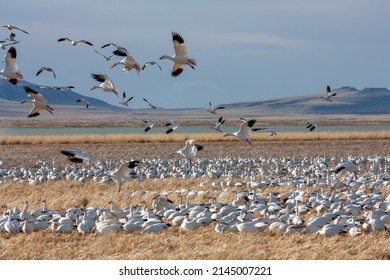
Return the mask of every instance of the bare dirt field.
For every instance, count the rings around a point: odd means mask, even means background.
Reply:
[[[312,234],[301,234],[285,236],[268,232],[243,234],[231,233],[218,234],[214,229],[215,224],[191,232],[180,232],[177,228],[171,227],[163,232],[154,234],[128,233],[122,232],[99,236],[90,234],[83,238],[77,231],[71,234],[54,234],[49,230],[24,234],[10,235],[4,232],[0,233],[0,242],[1,246],[0,259],[112,259],[300,259],[390,259],[390,236],[388,232],[372,233],[352,238],[346,235],[323,237]],[[150,179],[142,182],[130,181],[126,184],[122,195],[118,196],[113,182],[102,185],[91,181],[87,183],[59,181],[53,183],[49,182],[32,186],[18,183],[6,183],[0,186],[0,203],[22,209],[24,200],[30,201],[30,209],[41,208],[41,199],[46,198],[49,208],[65,210],[70,207],[88,207],[92,206],[107,207],[108,201],[113,200],[117,207],[140,205],[142,199],[150,205],[153,197],[158,192],[179,190],[184,188],[197,190],[202,189],[199,184],[203,180],[195,179],[191,180],[171,179],[166,181]],[[342,157],[350,155],[372,156],[379,155],[388,155],[390,150],[390,139],[281,140],[274,139],[266,141],[255,140],[252,146],[246,143],[234,140],[225,142],[203,142],[204,150],[199,152],[198,157],[277,157],[288,156],[300,159],[324,155]],[[79,149],[91,152],[98,158],[103,159],[113,158],[116,162],[121,159],[168,158],[171,153],[183,146],[183,142],[120,142],[113,143],[56,143],[6,144],[0,145],[0,159],[5,167],[34,167],[37,160],[53,162],[60,167],[67,161],[59,152],[62,149]],[[143,190],[147,194],[142,197],[133,197],[129,195],[136,190]],[[269,186],[262,191],[265,197],[269,192],[280,191],[277,187]],[[208,187],[212,180],[205,180]],[[234,198],[232,194],[225,202]],[[314,213],[308,213],[307,219]]]

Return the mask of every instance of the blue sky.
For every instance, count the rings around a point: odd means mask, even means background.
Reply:
[[[390,87],[389,20],[390,0],[329,0],[323,1],[301,0],[251,1],[128,1],[124,0],[104,1],[100,0],[34,1],[21,1],[15,0],[2,2],[0,13],[0,25],[11,24],[29,31],[30,35],[16,31],[16,38],[22,42],[16,45],[18,65],[26,80],[37,84],[58,86],[73,85],[80,94],[97,98],[119,106],[120,99],[114,95],[100,90],[90,91],[91,86],[98,83],[90,77],[90,73],[105,73],[109,75],[119,90],[135,98],[128,104],[133,108],[146,108],[143,96],[156,105],[167,108],[207,107],[209,101],[215,104],[262,100],[274,98],[324,92],[328,84],[333,88],[344,86],[365,87]],[[111,64],[121,58],[115,57],[109,63],[93,51],[96,50],[109,56],[111,49],[101,49],[102,44],[114,42],[127,48],[137,59],[141,65],[148,60],[158,61],[164,71],[149,66],[138,77],[134,70],[124,74],[119,66],[111,69]],[[171,31],[179,32],[186,42],[190,57],[196,58],[198,64],[195,70],[187,67],[177,79],[170,76],[171,61],[158,59],[164,54],[173,55]],[[56,41],[61,37],[76,39],[85,39],[93,43],[93,47],[85,45],[73,47],[68,43]],[[36,78],[35,73],[42,65],[55,68],[57,80],[49,73],[43,73]],[[0,39],[8,38],[10,31],[4,28],[0,28]],[[1,50],[3,56],[6,50]]]

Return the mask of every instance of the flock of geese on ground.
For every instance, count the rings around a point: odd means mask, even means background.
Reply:
[[[106,185],[113,181],[118,185],[118,194],[123,189],[126,181],[131,178],[139,181],[148,180],[166,180],[170,178],[183,179],[185,186],[188,179],[200,179],[199,189],[183,189],[176,191],[148,192],[137,190],[130,192],[123,191],[121,195],[142,200],[143,206],[132,204],[122,208],[115,207],[113,200],[108,203],[109,207],[74,207],[65,211],[49,209],[45,200],[42,209],[31,210],[27,200],[22,210],[4,205],[4,212],[0,219],[0,232],[17,233],[50,229],[55,233],[70,233],[78,231],[82,236],[90,233],[96,235],[120,231],[129,232],[156,233],[175,226],[181,231],[188,231],[207,226],[213,227],[217,233],[235,232],[240,233],[250,232],[255,233],[267,231],[283,234],[296,233],[314,233],[325,236],[344,235],[355,236],[370,232],[387,231],[390,223],[390,194],[384,192],[390,185],[390,156],[361,157],[351,156],[344,158],[321,156],[299,160],[293,157],[235,158],[216,158],[194,157],[189,160],[188,155],[192,155],[203,148],[190,139],[184,148],[176,151],[185,158],[175,159],[165,159],[155,158],[121,162],[117,169],[113,161],[101,161],[86,153],[76,150],[65,150],[60,152],[70,160],[60,169],[55,163],[37,162],[38,168],[4,168],[5,163],[0,161],[0,184],[8,181],[26,184],[39,184],[43,182],[60,180],[84,182],[91,180]],[[272,191],[264,192],[265,187],[284,187],[289,190],[281,192]],[[146,195],[153,198],[150,206],[143,199]],[[229,203],[225,200],[233,194],[234,198]],[[191,203],[196,198],[202,199],[200,203]],[[178,202],[174,204],[175,196]]]

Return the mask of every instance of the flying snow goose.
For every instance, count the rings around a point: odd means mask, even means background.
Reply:
[[[222,132],[221,128],[223,125],[225,121],[225,118],[224,120],[222,116],[218,118],[214,127],[210,127],[210,129],[213,129],[217,131]]]
[[[224,109],[226,107],[222,106],[213,106],[211,102],[209,102],[209,109],[208,107],[207,111],[213,114],[216,114],[216,111],[220,109]]]
[[[128,53],[127,49],[115,43],[111,43],[113,42],[109,43],[108,43],[101,46],[101,48],[105,48],[111,46],[115,47],[118,50],[123,52]]]
[[[83,103],[87,104],[85,105],[87,110],[89,106],[90,105],[88,101],[88,100],[82,98],[80,99],[79,99],[75,102],[77,103],[81,103],[79,102]]]
[[[170,120],[172,121],[167,122],[165,125],[165,126],[169,126],[170,127],[166,130],[166,134],[172,133],[172,132],[180,127],[180,125],[174,121]]]
[[[23,80],[23,76],[21,72],[17,70],[18,68],[16,60],[17,53],[15,47],[11,46],[7,52],[5,56],[5,67],[4,69],[0,71],[0,74],[4,76],[6,80],[10,81],[13,85],[17,85],[18,81]]]
[[[76,46],[81,43],[87,44],[88,45],[92,46],[94,45],[90,42],[85,40],[72,40],[66,37],[62,37],[57,40],[59,42],[68,41],[73,45],[71,46]]]
[[[82,162],[92,163],[95,165],[99,165],[99,160],[98,160],[93,156],[84,151],[82,151],[77,149],[75,150],[61,150],[60,152],[66,156],[69,161],[77,163],[84,163]]]
[[[116,88],[113,83],[108,76],[109,75],[103,74],[91,74],[92,78],[102,83],[99,85],[95,85],[90,89],[92,90],[101,88],[102,89],[106,92],[112,92],[116,95],[118,96],[118,92]]]
[[[0,41],[1,45],[0,43],[0,48],[2,49],[6,49],[6,47],[13,45],[14,45],[20,42],[21,41],[16,41],[8,43],[7,43],[4,41]]]
[[[76,88],[73,86],[60,86],[62,87],[56,86],[41,86],[38,88],[46,88],[62,92],[62,93],[66,93],[67,92],[71,89]]]
[[[130,102],[133,98],[133,96],[132,96],[128,98],[126,98],[126,94],[127,93],[123,92],[122,99],[121,103],[120,101],[119,103],[125,106],[128,106],[129,100]]]
[[[104,57],[106,61],[110,61],[111,59],[114,55],[115,54],[113,54],[109,56],[107,56],[101,53],[96,50],[95,51],[96,53]]]
[[[56,75],[53,69],[49,67],[44,67],[44,66],[42,67],[37,71],[36,76],[37,76],[44,71],[52,72],[55,79],[56,77]]]
[[[162,68],[161,67],[157,62],[153,61],[148,61],[143,64],[145,65],[143,65],[141,70],[143,71],[147,66],[152,65],[157,65],[160,70],[162,71]]]
[[[185,147],[175,152],[189,160],[190,164],[190,166],[192,165],[192,161],[196,155],[197,152],[203,149],[203,146],[198,144],[193,143],[196,141],[193,139],[189,139],[185,141]]]
[[[240,140],[244,140],[248,142],[251,146],[252,143],[249,138],[253,130],[252,128],[256,121],[255,119],[250,119],[252,120],[241,120],[244,122],[242,122],[238,131],[231,133],[227,133],[223,135],[224,137],[228,136],[232,136],[237,138]]]
[[[118,65],[122,64],[123,66],[122,70],[123,72],[127,72],[131,70],[131,69],[135,69],[138,75],[140,75],[141,69],[141,67],[134,56],[127,53],[119,50],[116,50],[112,53],[115,54],[115,55],[124,57],[123,59],[119,61],[112,64],[111,67],[112,68],[117,66]]]
[[[15,26],[9,24],[7,25],[1,25],[0,27],[6,28],[11,31],[14,30],[18,30],[24,32],[25,34],[29,34],[28,32]]]
[[[336,92],[332,93],[331,90],[330,86],[328,85],[326,89],[325,95],[320,97],[321,98],[322,98],[330,102],[332,102],[332,97],[336,96],[337,93]]]
[[[139,162],[138,160],[133,160],[131,161],[122,163],[117,170],[110,172],[110,177],[117,183],[118,187],[118,194],[119,194],[126,180],[128,179],[129,175],[129,174],[132,170],[134,168],[137,166],[138,166]]]
[[[189,65],[194,70],[197,63],[195,59],[191,58],[188,57],[188,53],[187,48],[181,35],[175,32],[172,32],[172,36],[173,46],[175,53],[173,56],[165,55],[161,56],[160,59],[168,59],[172,61],[173,61],[173,63],[171,71],[171,76],[175,77],[179,76],[183,71],[185,65]]]
[[[143,100],[147,103],[148,103],[149,106],[153,109],[162,109],[162,107],[159,107],[154,105],[147,100],[148,99],[143,98]]]
[[[316,123],[310,122],[308,123],[307,124],[306,129],[310,129],[308,130],[312,131],[317,128],[318,124]]]
[[[350,172],[354,173],[356,179],[359,169],[356,165],[349,162],[342,162],[335,167],[334,172],[337,174],[344,170]]]
[[[146,123],[146,128],[145,126],[144,132],[146,132],[150,130],[155,124],[155,121],[151,119],[147,119],[142,122]]]
[[[22,100],[21,102],[22,104],[27,103],[31,103],[34,105],[33,106],[29,113],[27,117],[35,117],[40,115],[40,111],[42,110],[46,110],[51,114],[53,114],[54,109],[45,103],[48,101],[43,97],[43,95],[34,90],[27,86],[24,86],[24,89],[29,96],[33,98],[32,100]]]

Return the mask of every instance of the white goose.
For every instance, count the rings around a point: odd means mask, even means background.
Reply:
[[[160,59],[168,59],[172,61],[173,61],[173,63],[171,71],[171,76],[175,77],[179,76],[183,71],[185,65],[189,65],[194,70],[197,63],[195,59],[191,58],[188,57],[188,53],[187,48],[184,42],[184,40],[180,34],[173,32],[172,33],[172,38],[173,46],[175,53],[173,56],[165,55],[161,56]]]
[[[11,31],[14,30],[18,30],[24,32],[25,34],[29,34],[28,32],[22,29],[12,25],[8,24],[6,25],[1,25],[0,27],[5,28],[6,28]]]
[[[110,177],[117,183],[118,187],[118,194],[120,193],[121,189],[128,178],[129,176],[130,171],[137,166],[138,166],[139,162],[138,160],[133,160],[131,161],[122,163],[117,170],[110,172]]]
[[[99,165],[100,162],[93,156],[83,151],[76,149],[78,150],[63,150],[59,151],[64,155],[67,156],[67,159],[72,162],[79,163],[87,162],[88,163],[92,163],[95,165]]]
[[[54,109],[45,103],[48,101],[43,97],[43,95],[39,93],[27,86],[24,86],[24,90],[26,91],[29,96],[33,98],[32,100],[22,100],[21,102],[22,104],[27,103],[31,103],[34,105],[33,106],[29,113],[27,117],[35,117],[40,115],[40,111],[45,110],[46,110],[51,114],[53,114]]]
[[[5,231],[6,231],[11,234],[20,233],[20,228],[17,222],[12,220],[12,209],[9,209],[8,212],[9,213],[7,221],[4,223],[4,227]]]
[[[185,147],[175,152],[177,153],[188,159],[190,163],[190,165],[192,165],[192,161],[196,155],[198,151],[202,150],[203,148],[203,146],[198,144],[193,143],[196,141],[193,139],[189,139],[185,141]]]
[[[146,132],[150,130],[155,124],[155,121],[151,119],[147,119],[143,121],[145,122],[143,123],[146,123],[146,128],[145,126],[144,132]]]
[[[236,139],[247,141],[251,146],[252,144],[252,143],[249,138],[252,131],[257,130],[259,129],[252,129],[252,128],[256,121],[255,119],[250,119],[252,120],[243,120],[238,131],[231,133],[226,133],[223,135],[224,137],[228,136],[232,136],[238,138]]]
[[[153,109],[162,109],[162,107],[155,106],[155,105],[151,103],[145,98],[142,99],[147,103],[148,103],[149,107],[151,107]]]
[[[0,41],[1,45],[0,43],[0,48],[2,49],[6,49],[6,47],[14,45],[20,42],[21,41],[13,41],[9,43],[6,43],[6,41]]]
[[[210,129],[213,129],[217,131],[222,132],[221,128],[223,125],[225,121],[225,118],[224,120],[222,116],[218,118],[214,127],[210,127]]]
[[[76,99],[76,103],[85,103],[86,108],[87,110],[90,104],[88,100],[82,98],[77,100]]]
[[[62,37],[57,40],[59,42],[68,41],[70,42],[72,46],[76,46],[81,43],[87,44],[88,45],[92,46],[94,45],[90,42],[85,40],[72,40],[66,37]]]
[[[53,69],[49,67],[42,67],[37,71],[36,76],[37,76],[44,71],[52,72],[55,79],[56,77],[56,75]]]
[[[148,61],[143,64],[145,65],[143,65],[141,70],[143,71],[147,66],[152,65],[157,65],[160,70],[162,71],[162,68],[161,67],[157,62],[153,61]]]
[[[132,96],[128,98],[126,98],[126,94],[127,93],[123,92],[122,99],[122,101],[118,103],[121,104],[125,106],[128,106],[129,100],[130,102],[133,98],[133,96]]]
[[[123,66],[122,72],[127,72],[131,70],[131,69],[135,69],[138,75],[140,75],[141,69],[141,67],[134,56],[127,53],[119,50],[116,50],[112,53],[115,54],[115,55],[124,57],[123,59],[119,61],[112,64],[111,67],[112,68],[117,67],[115,66],[122,64]]]
[[[93,74],[93,73],[91,74],[92,78],[101,83],[100,85],[96,85],[92,86],[90,90],[99,89],[99,88],[106,92],[112,92],[117,96],[118,96],[118,92],[116,88],[110,78],[105,74]]]
[[[320,97],[321,98],[322,98],[330,102],[332,102],[332,97],[336,96],[337,93],[336,92],[332,93],[331,90],[330,86],[328,85],[326,89],[325,95]]]
[[[107,56],[101,53],[96,50],[95,51],[95,52],[105,58],[106,61],[110,61],[114,55],[115,54],[113,54],[109,56]]]
[[[209,102],[209,109],[208,107],[207,111],[213,114],[216,114],[216,111],[220,109],[224,109],[226,107],[222,106],[213,106],[211,102]]]
[[[355,177],[356,178],[357,178],[357,174],[360,170],[359,169],[356,165],[349,162],[342,162],[335,167],[334,172],[337,174],[343,171],[343,170],[346,171],[354,173]]]
[[[18,71],[18,66],[16,60],[17,53],[15,47],[11,46],[7,52],[5,56],[5,68],[0,71],[0,74],[4,76],[6,80],[7,80],[14,85],[16,85],[19,81],[25,79],[20,71]]]
[[[174,121],[170,120],[172,121],[167,122],[165,125],[165,126],[169,126],[170,127],[166,130],[166,134],[168,134],[172,133],[172,132],[180,127],[180,125]]]

